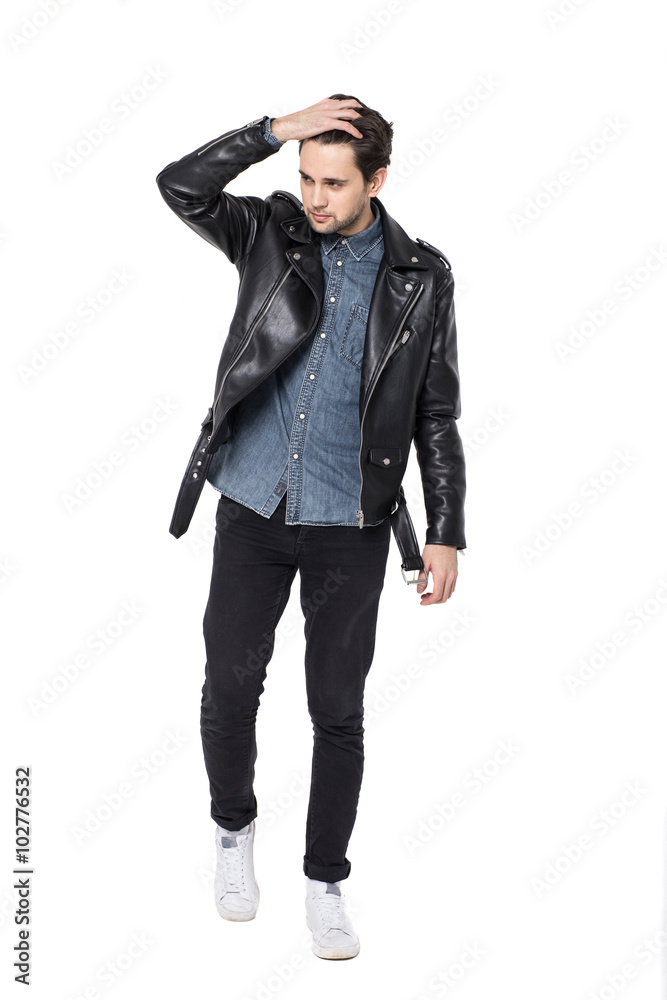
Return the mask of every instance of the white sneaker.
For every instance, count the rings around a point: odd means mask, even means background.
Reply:
[[[354,957],[359,953],[360,943],[351,923],[346,907],[346,901],[338,882],[328,882],[306,878],[306,922],[313,935],[313,952],[319,957],[327,959],[344,959]]]
[[[217,859],[217,865],[214,886],[216,908],[223,918],[235,921],[246,921],[254,918],[258,907],[259,899],[259,890],[255,880],[253,862],[253,844],[255,825],[254,820],[240,831],[230,832],[217,825],[215,835]]]

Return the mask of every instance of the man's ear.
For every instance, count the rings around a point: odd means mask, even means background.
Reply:
[[[371,179],[371,187],[369,193],[373,196],[377,195],[384,185],[385,184],[388,174],[387,168],[378,168]]]

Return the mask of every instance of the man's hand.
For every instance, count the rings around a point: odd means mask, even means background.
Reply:
[[[422,555],[426,574],[432,573],[433,579],[433,590],[427,593],[423,592],[427,585],[427,581],[419,583],[416,588],[417,592],[421,595],[421,605],[444,603],[454,592],[458,573],[457,558],[457,547],[439,544],[425,544]]]
[[[361,138],[362,134],[350,121],[361,116],[355,109],[364,107],[354,99],[341,100],[330,98],[325,98],[317,103],[305,109],[286,116],[273,119],[270,129],[279,141],[306,139],[326,131],[337,128],[347,131],[356,138]]]

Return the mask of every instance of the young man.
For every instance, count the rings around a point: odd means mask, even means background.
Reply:
[[[352,867],[345,854],[355,821],[363,771],[363,691],[374,653],[376,623],[392,528],[401,554],[404,580],[416,584],[423,605],[445,603],[455,591],[458,549],[464,549],[465,463],[456,421],[460,414],[453,276],[445,256],[422,240],[412,241],[377,198],[387,176],[393,130],[380,114],[349,95],[337,94],[299,112],[270,120],[267,116],[226,133],[164,168],[156,177],[160,192],[174,213],[236,264],[240,283],[236,308],[218,366],[214,395],[180,487],[170,530],[177,538],[187,529],[205,480],[219,490],[210,592],[203,622],[207,658],[201,708],[201,731],[216,830],[216,907],[227,920],[252,920],[260,900],[251,858],[257,808],[253,785],[256,757],[255,720],[278,625],[298,569],[306,642],[306,688],[314,742],[304,861],[307,920],[316,956],[332,959],[353,957],[360,950],[340,886]],[[231,195],[223,189],[240,171],[274,154],[289,140],[299,141],[301,199],[280,190],[265,198]],[[414,440],[427,511],[426,544],[420,554],[401,483]],[[421,579],[407,579],[405,570],[420,570]],[[431,572],[434,590],[424,593]]]

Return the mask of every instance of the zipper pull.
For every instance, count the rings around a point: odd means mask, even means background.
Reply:
[[[401,337],[397,338],[388,357],[389,358],[403,345],[406,343],[410,335],[410,328],[407,328],[404,332]]]
[[[360,528],[363,528],[363,523],[364,519],[363,510],[359,509],[357,509],[356,514],[356,518],[358,522]]]

